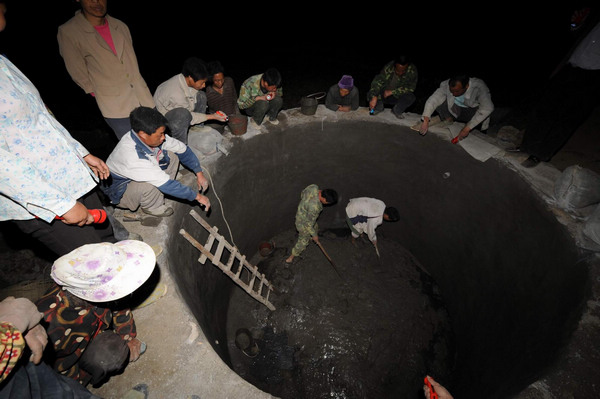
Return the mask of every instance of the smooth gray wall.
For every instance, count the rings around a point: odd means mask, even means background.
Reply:
[[[338,190],[341,199],[337,205],[326,208],[319,219],[320,229],[344,226],[344,207],[350,197],[374,196],[400,209],[401,221],[377,230],[405,246],[434,277],[441,289],[452,318],[457,340],[456,372],[452,384],[456,397],[475,397],[485,391],[491,399],[518,392],[538,377],[555,358],[579,317],[580,307],[586,296],[586,269],[578,260],[579,255],[572,239],[530,187],[512,171],[492,158],[484,163],[472,158],[460,147],[432,135],[423,137],[405,127],[377,123],[353,122],[319,123],[272,132],[237,142],[227,157],[222,157],[210,170],[214,186],[209,194],[213,207],[210,213],[202,216],[230,241],[230,235],[222,218],[218,195],[238,248],[250,258],[257,250],[258,243],[294,226],[294,216],[301,190],[311,183]],[[236,288],[214,265],[197,263],[199,252],[178,234],[179,226],[172,234],[169,248],[170,264],[184,296],[216,351],[228,362],[225,318],[230,290]],[[189,208],[181,207],[174,216],[182,219],[182,227],[205,242],[205,231],[187,215]]]

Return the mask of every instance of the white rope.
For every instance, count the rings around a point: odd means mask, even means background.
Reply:
[[[207,168],[203,166],[203,172],[207,172],[210,181],[210,185],[212,188],[214,192],[215,196],[219,202],[223,219],[226,225],[230,235],[231,244],[235,247],[237,247],[235,243],[234,242],[232,233],[229,225],[225,217],[224,210],[222,203],[218,195],[212,180],[211,174]]]

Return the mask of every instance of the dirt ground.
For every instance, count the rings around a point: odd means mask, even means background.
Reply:
[[[290,266],[283,261],[297,238],[296,230],[284,232],[270,240],[275,244],[274,252],[262,259],[259,254],[254,261],[279,290],[273,302],[277,309],[272,312],[251,298],[242,289],[234,291],[232,302],[246,305],[230,307],[228,318],[229,341],[234,342],[239,328],[248,328],[258,347],[258,353],[246,353],[234,345],[229,345],[234,371],[260,389],[282,398],[404,398],[408,392],[418,393],[422,386],[419,377],[432,369],[438,375],[447,375],[452,354],[452,338],[449,318],[435,283],[413,257],[398,244],[385,238],[385,224],[378,228],[379,259],[372,245],[364,236],[352,244],[348,229],[320,232],[320,241],[335,265],[330,263],[317,245],[311,242],[305,251]]]

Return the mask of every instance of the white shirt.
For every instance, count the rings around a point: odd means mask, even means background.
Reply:
[[[359,216],[363,216],[364,221],[354,224],[353,227],[357,230],[359,234],[366,233],[371,242],[376,241],[376,235],[375,230],[383,221],[383,216],[386,206],[384,202],[374,198],[360,197],[351,199],[346,207],[346,215],[351,219]],[[358,235],[352,232],[352,236],[357,239]]]

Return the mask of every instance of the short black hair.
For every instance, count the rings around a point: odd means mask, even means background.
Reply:
[[[158,129],[164,125],[165,129],[168,125],[168,121],[159,111],[154,108],[140,106],[131,111],[130,116],[130,124],[135,133],[142,131],[149,135],[154,133]]]
[[[470,79],[468,75],[463,73],[462,73],[452,76],[449,80],[449,87],[455,87],[457,83],[461,83],[464,88],[469,83],[469,79]]]
[[[321,195],[325,200],[327,204],[332,204],[336,203],[338,199],[338,195],[336,191],[332,189],[324,189],[322,190],[321,191]]]
[[[188,57],[184,62],[182,69],[182,73],[184,77],[191,77],[195,82],[199,80],[206,79],[208,78],[208,73],[206,65],[204,61],[197,57]]]
[[[280,72],[277,69],[273,68],[268,68],[264,73],[262,77],[262,78],[267,84],[267,85],[271,86],[273,85],[277,87],[280,87],[282,79]]]
[[[221,61],[210,61],[207,66],[208,72],[211,77],[217,73],[221,73],[225,74],[225,72],[224,68],[220,62]]]
[[[394,60],[394,65],[398,64],[402,65],[406,65],[412,61],[408,55],[400,54],[402,55],[398,55]]]
[[[384,211],[384,214],[388,216],[388,221],[394,222],[399,220],[400,216],[398,210],[394,207],[386,207]]]

